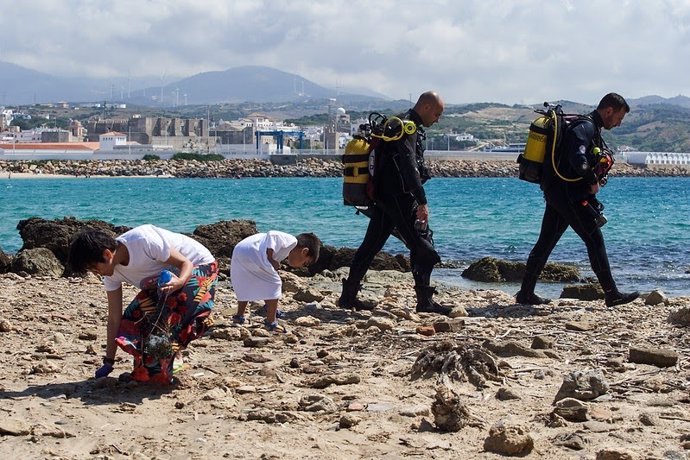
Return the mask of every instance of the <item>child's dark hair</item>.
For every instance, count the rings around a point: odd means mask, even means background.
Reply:
[[[307,248],[309,252],[309,256],[312,257],[314,263],[318,260],[320,251],[321,243],[320,239],[313,233],[302,233],[297,236],[297,247],[302,248]]]
[[[69,265],[75,273],[84,273],[89,268],[97,263],[104,262],[103,255],[103,251],[107,249],[114,251],[118,244],[113,236],[103,231],[87,227],[75,235],[70,243],[69,256]]]

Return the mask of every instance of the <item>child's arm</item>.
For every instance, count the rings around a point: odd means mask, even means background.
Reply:
[[[176,249],[172,248],[170,251],[170,257],[164,262],[178,268],[180,273],[179,276],[173,275],[172,279],[161,288],[161,291],[171,293],[183,288],[191,276],[192,275],[193,265],[191,261],[184,256]]]
[[[123,305],[122,301],[123,297],[122,288],[112,291],[107,291],[108,309],[107,332],[107,339],[105,357],[109,360],[114,360],[116,354],[117,348],[115,341],[122,317],[122,309]]]
[[[266,251],[266,253],[268,260],[277,272],[279,270],[280,266],[280,262],[274,260],[273,257],[273,249],[269,248]]]

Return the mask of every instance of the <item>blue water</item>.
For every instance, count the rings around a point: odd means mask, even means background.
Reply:
[[[132,178],[101,179],[67,178],[63,179],[0,179],[0,247],[9,254],[18,251],[22,243],[16,228],[18,221],[33,216],[51,219],[73,216],[82,219],[101,219],[117,225],[135,226],[144,223],[152,223],[178,232],[191,232],[198,225],[233,219],[252,219],[260,231],[275,229],[295,234],[313,230],[327,245],[357,247],[365,231],[367,218],[353,214],[353,209],[342,205],[340,178],[162,179]],[[614,276],[622,289],[650,290],[660,288],[670,295],[690,295],[690,201],[687,178],[614,178],[599,195],[609,222],[603,229]],[[543,210],[543,200],[537,186],[511,178],[435,178],[426,185],[436,243],[442,258],[461,262],[464,266],[484,255],[524,261],[537,238]],[[586,275],[591,275],[584,243],[569,229],[551,256],[551,261],[575,262]],[[465,287],[495,287],[461,280],[457,269],[439,269],[434,272],[435,279]],[[560,292],[560,285],[540,283],[537,291],[550,296]],[[404,247],[392,238],[385,249],[392,252],[405,252]],[[507,293],[517,290],[515,285],[500,285]]]

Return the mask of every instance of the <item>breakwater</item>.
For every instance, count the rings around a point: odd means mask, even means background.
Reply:
[[[83,176],[129,177],[146,176],[189,178],[292,177],[339,177],[342,173],[342,165],[339,158],[325,159],[306,157],[297,157],[293,164],[277,164],[268,160],[248,159],[229,159],[217,161],[177,160],[105,160],[99,161],[77,160],[19,161],[0,161],[0,177],[7,177],[13,173],[42,175],[55,175],[76,177]],[[517,177],[518,165],[512,161],[506,160],[460,159],[436,159],[432,157],[426,160],[433,177]],[[618,161],[610,174],[617,176],[650,176],[655,177],[690,176],[690,169],[677,166],[633,166]]]

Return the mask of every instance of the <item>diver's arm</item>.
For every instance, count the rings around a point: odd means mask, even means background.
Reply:
[[[395,148],[396,152],[395,159],[403,183],[404,191],[411,193],[419,205],[427,205],[427,200],[419,172],[417,168],[416,157],[416,153],[417,133],[405,136],[400,140],[395,142]]]

